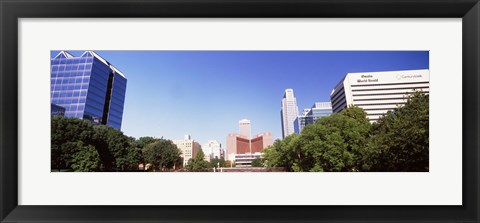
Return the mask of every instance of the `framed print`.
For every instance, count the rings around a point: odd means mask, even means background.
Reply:
[[[0,218],[2,222],[100,222],[104,221],[127,222],[237,221],[256,222],[298,221],[339,222],[478,222],[479,198],[478,108],[479,12],[478,1],[311,1],[161,1],[39,1],[1,1],[1,157]]]

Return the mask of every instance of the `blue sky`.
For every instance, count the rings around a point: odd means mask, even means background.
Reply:
[[[128,80],[122,127],[122,131],[127,135],[135,137],[147,136],[162,137],[169,139],[181,139],[187,133],[202,144],[211,139],[218,140],[224,149],[226,134],[238,132],[238,120],[245,118],[251,120],[252,135],[263,132],[272,132],[274,139],[281,138],[281,122],[280,117],[281,99],[286,88],[292,88],[298,103],[299,111],[311,107],[314,103],[327,101],[334,86],[349,72],[366,72],[415,69],[429,69],[429,51],[95,51],[124,73]],[[68,51],[78,57],[84,51]],[[51,57],[55,56],[59,51],[51,51]]]

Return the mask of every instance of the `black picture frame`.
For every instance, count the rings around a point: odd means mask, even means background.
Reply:
[[[480,163],[478,134],[479,122],[479,100],[480,48],[480,6],[477,0],[275,0],[145,0],[141,1],[129,0],[110,1],[78,0],[0,0],[0,34],[1,38],[0,57],[0,110],[0,222],[192,222],[368,222],[479,222],[479,189],[479,163]],[[17,153],[18,139],[18,18],[75,18],[77,17],[102,18],[167,17],[200,17],[223,18],[232,17],[285,18],[301,17],[384,18],[462,18],[463,70],[462,91],[463,171],[462,181],[463,205],[459,206],[26,206],[18,205],[18,157]]]

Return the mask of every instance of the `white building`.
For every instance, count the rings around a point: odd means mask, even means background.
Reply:
[[[185,134],[184,139],[177,140],[173,140],[173,142],[181,151],[182,152],[183,164],[184,168],[187,164],[189,159],[194,158],[197,153],[201,148],[200,144],[194,140],[193,139],[192,140],[190,135],[186,135]]]
[[[294,133],[295,132],[294,123],[295,119],[297,118],[299,113],[297,104],[296,99],[294,96],[293,89],[286,89],[284,95],[282,99],[281,115],[282,131],[282,137],[284,138],[289,135]]]
[[[407,100],[408,95],[416,91],[422,91],[429,94],[429,70],[411,70],[395,71],[377,72],[355,73],[348,73],[337,85],[333,90],[330,97],[334,114],[352,105],[357,106],[365,110],[370,121],[374,122],[389,111],[405,104]]]
[[[252,161],[254,160],[262,157],[262,154],[259,152],[255,152],[257,153],[247,154],[236,154],[235,157],[235,163],[236,167],[251,167]]]
[[[205,155],[207,161],[211,161],[209,160],[216,157],[219,158],[221,157],[221,145],[218,141],[214,140],[208,140],[208,142],[202,145],[202,149]]]

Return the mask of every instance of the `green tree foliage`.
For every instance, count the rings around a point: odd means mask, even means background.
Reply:
[[[141,153],[132,146],[134,139],[126,136],[120,131],[111,127],[102,125],[94,125],[90,122],[82,119],[61,117],[52,117],[51,127],[51,169],[72,169],[73,159],[75,154],[86,149],[90,150],[94,148],[99,156],[101,163],[96,170],[103,171],[128,171],[137,170],[138,165],[141,161]],[[87,156],[92,151],[81,152],[83,159],[86,157],[94,158],[96,156]],[[80,154],[76,157],[77,163],[80,158]],[[97,162],[92,159],[92,163]],[[82,146],[78,143],[81,142]]]
[[[264,165],[263,166],[263,162],[262,158],[257,158],[253,160],[251,164],[252,167],[263,167]]]
[[[191,172],[206,172],[211,171],[212,166],[211,165],[209,162],[204,160],[205,156],[202,150],[199,150],[195,156],[195,157],[189,160],[187,164],[186,169]]]
[[[284,140],[276,140],[273,145],[264,150],[264,157],[266,161],[267,167],[283,167],[288,171],[428,171],[429,131],[429,96],[421,92],[417,92],[410,97],[405,105],[387,114],[372,125],[367,118],[364,109],[353,106],[338,113],[318,119],[315,124],[306,126],[300,134],[289,135]]]
[[[74,171],[79,172],[91,172],[98,171],[100,167],[101,163],[100,157],[96,149],[91,145],[84,146],[82,142],[78,141],[76,147],[76,148],[80,149],[74,154],[72,158],[72,162],[71,166]]]
[[[372,171],[429,171],[429,95],[419,92],[417,92],[411,96],[403,107],[400,107],[393,112],[390,112],[373,125],[373,135],[371,139],[370,146],[371,154],[370,158]]]
[[[303,157],[299,152],[301,151],[295,151],[296,147],[298,150],[298,144],[300,135],[296,134],[293,134],[286,137],[282,140],[275,140],[274,144],[264,149],[263,154],[266,160],[267,167],[285,167],[287,171],[293,171],[296,161],[302,161]]]
[[[177,147],[171,140],[161,139],[157,139],[153,142],[148,144],[144,147],[142,151],[145,162],[154,165],[154,168],[161,171],[165,171],[170,169],[174,167],[181,159],[181,151]]]
[[[210,160],[210,166],[215,167],[227,167],[226,164],[226,162],[224,158],[220,158],[216,157]]]
[[[306,126],[300,134],[293,134],[288,136],[284,139],[275,141],[272,147],[268,148],[264,151],[264,156],[268,167],[285,167],[287,171],[295,171],[299,172],[310,171],[354,171],[361,168],[361,163],[360,154],[364,153],[364,149],[367,144],[371,125],[366,117],[366,113],[361,109],[353,106],[337,114],[322,118],[317,120],[315,124]]]
[[[56,117],[52,117],[51,126],[51,169],[71,169],[72,156],[80,149],[76,147],[79,141],[84,143],[85,145],[92,144],[93,130],[93,126],[90,122],[79,119],[72,118]]]
[[[147,145],[160,140],[160,139],[148,136],[146,137],[140,137],[139,139],[135,140],[134,145],[137,149],[138,148],[142,149],[146,147],[146,145]]]
[[[139,158],[138,152],[132,145],[134,141],[131,137],[126,136],[120,131],[112,127],[104,125],[95,125],[94,128],[94,144],[99,154],[105,169],[108,170],[125,171],[136,170],[141,162]]]

